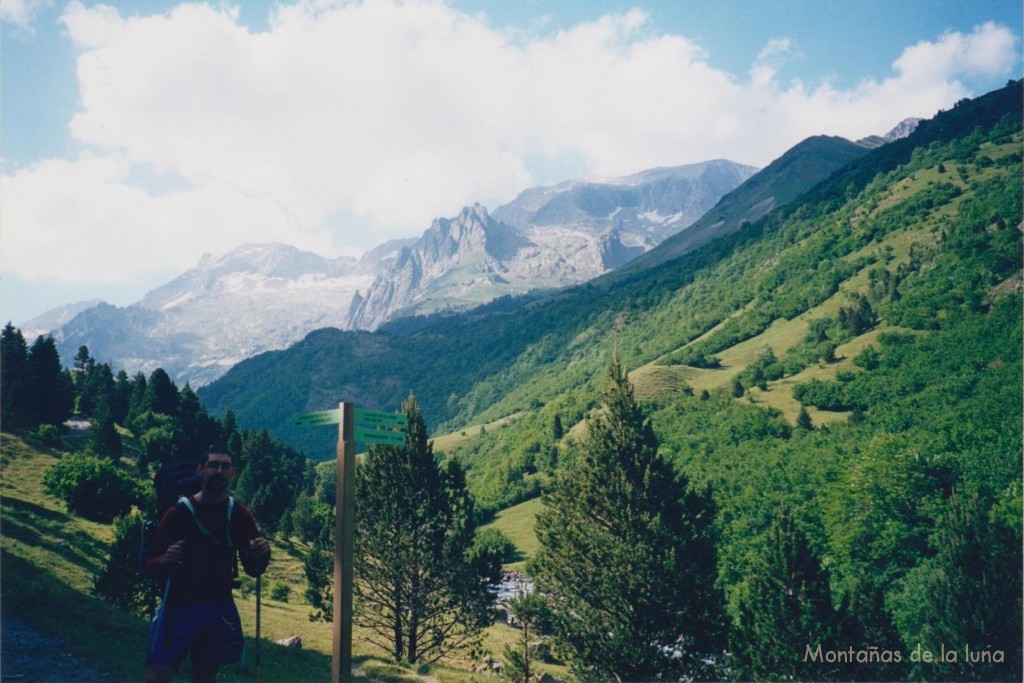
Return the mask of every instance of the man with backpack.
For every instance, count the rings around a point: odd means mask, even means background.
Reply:
[[[239,615],[232,597],[232,588],[238,586],[238,561],[249,576],[260,576],[270,561],[270,544],[260,534],[251,511],[227,494],[236,473],[233,456],[227,448],[211,447],[200,458],[196,470],[202,488],[192,496],[183,496],[163,514],[154,545],[142,565],[147,576],[167,581],[163,603],[152,627],[147,655],[147,683],[159,683],[171,680],[186,657],[192,655],[192,683],[214,682],[220,666],[240,662],[244,641]]]

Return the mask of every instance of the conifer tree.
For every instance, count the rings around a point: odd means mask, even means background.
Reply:
[[[78,412],[85,416],[100,419],[109,417],[113,420],[112,408],[116,401],[116,384],[110,366],[106,364],[99,364],[91,363],[86,374],[78,374]]]
[[[976,494],[965,496],[954,492],[945,518],[935,537],[936,555],[923,562],[905,578],[903,594],[892,599],[900,631],[906,642],[919,642],[935,650],[944,644],[958,643],[959,657],[957,663],[942,667],[940,675],[962,680],[990,681],[1001,680],[1021,680],[1023,663],[1021,623],[1022,605],[1021,534],[1018,520],[1012,525],[990,513],[988,505]],[[1003,652],[1000,661],[992,661],[995,650]],[[975,653],[973,658],[966,656],[965,644]],[[1013,505],[1019,516],[1019,502]]]
[[[145,375],[141,372],[137,372],[131,383],[131,391],[129,399],[126,421],[134,430],[134,424],[137,418],[148,410],[148,406],[146,402],[147,382]]]
[[[30,384],[28,365],[28,346],[20,330],[16,328],[9,322],[5,326],[0,337],[0,384],[2,413],[0,423],[5,431],[11,432],[24,428],[28,423],[28,395]]]
[[[560,415],[556,414],[553,419],[552,432],[552,436],[556,441],[561,439],[564,435],[564,429]]]
[[[420,410],[413,396],[402,406],[408,423],[405,446],[370,446],[368,455],[356,472],[355,619],[370,634],[367,639],[386,650],[396,662],[432,662],[457,650],[474,648],[490,613],[484,584],[468,556],[474,537],[473,507],[460,465],[453,460],[444,465],[435,456]]]
[[[95,365],[95,361],[86,345],[81,345],[78,350],[73,361],[73,367],[80,377],[87,377]]]
[[[309,616],[311,621],[333,621],[333,578],[335,554],[334,515],[335,511],[331,508],[329,518],[314,538],[303,562],[303,567],[307,582],[305,597],[314,610]]]
[[[221,426],[207,414],[198,397],[187,382],[180,391],[176,415],[180,429],[180,436],[181,442],[178,447],[179,451],[186,454],[199,453],[211,444],[221,442]]]
[[[276,531],[284,514],[293,503],[304,476],[304,460],[300,454],[284,444],[273,439],[265,428],[254,432],[247,432],[242,440],[240,456],[241,470],[236,482],[235,491],[253,512],[261,527],[268,531]]]
[[[92,419],[89,440],[93,450],[96,454],[106,456],[114,460],[119,459],[123,454],[123,446],[120,435],[117,431],[110,411],[104,411],[101,416]]]
[[[735,669],[742,680],[822,680],[842,674],[836,666],[815,655],[820,644],[822,653],[842,649],[852,643],[841,642],[846,608],[833,609],[828,575],[812,552],[805,536],[795,525],[790,514],[784,507],[774,520],[758,563],[748,583],[748,590],[739,605],[739,617],[730,634],[730,648]]]
[[[31,400],[30,423],[34,425],[43,424],[61,425],[71,415],[74,402],[74,393],[70,375],[63,369],[53,336],[39,336],[30,348],[28,358],[28,368],[31,391],[29,396]]]
[[[515,646],[506,644],[503,652],[506,665],[504,676],[514,683],[533,683],[540,678],[535,665],[538,655],[538,648],[544,641],[540,637],[540,626],[545,621],[546,605],[542,597],[535,592],[521,592],[505,601],[506,607],[514,622],[514,626],[519,633]]]
[[[535,524],[541,548],[531,567],[538,586],[550,602],[555,639],[569,656],[574,673],[581,678],[643,680],[682,675],[695,678],[714,678],[707,664],[722,644],[722,600],[715,588],[716,562],[711,527],[713,513],[710,497],[687,491],[687,484],[658,453],[658,444],[649,420],[634,397],[633,388],[616,355],[604,395],[605,412],[588,423],[588,434],[571,469],[559,476]]]
[[[132,391],[132,383],[126,371],[122,369],[118,373],[115,379],[115,389],[113,399],[110,408],[114,422],[122,425],[126,425]]]
[[[157,368],[151,374],[145,390],[145,410],[170,416],[176,416],[179,398],[178,388],[163,368]]]

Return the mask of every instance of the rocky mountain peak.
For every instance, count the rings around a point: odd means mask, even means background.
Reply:
[[[352,307],[347,327],[373,329],[393,317],[478,305],[501,295],[578,284],[620,266],[696,220],[723,196],[758,170],[721,159],[699,164],[653,169],[627,176],[566,181],[555,186],[528,188],[513,201],[489,213],[480,203],[465,207],[453,218],[437,218],[419,240],[407,247],[375,281],[372,287]]]
[[[488,225],[492,220],[484,207],[478,203],[472,206],[466,207],[454,218],[441,218],[435,219],[418,244],[422,253],[431,260],[450,258],[460,255],[485,251]]]
[[[892,141],[904,138],[914,132],[923,119],[912,117],[903,120],[899,123],[889,132],[881,137],[887,141]]]

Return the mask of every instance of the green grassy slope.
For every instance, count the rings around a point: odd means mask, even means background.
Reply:
[[[607,290],[584,285],[551,295],[504,298],[465,314],[418,321],[401,321],[375,334],[319,330],[287,351],[264,354],[239,364],[224,378],[199,390],[205,407],[218,414],[231,407],[244,428],[266,427],[278,436],[305,450],[310,457],[321,459],[332,452],[330,435],[322,430],[297,429],[290,426],[291,414],[334,407],[340,400],[351,400],[368,408],[393,410],[414,390],[429,424],[449,423],[452,428],[479,422],[474,415],[493,404],[515,383],[545,370],[565,345],[579,346],[574,338],[592,324],[602,320],[608,307],[618,307],[634,298],[634,293],[671,287],[688,279],[689,272],[729,251],[714,251],[657,273],[643,274],[643,281],[632,282],[633,276]],[[806,141],[765,172],[748,181],[746,193],[761,201],[773,196],[788,201],[814,181],[863,150],[852,143],[827,139]],[[734,198],[723,205],[746,204]],[[806,174],[815,171],[811,182]]]
[[[862,248],[875,248],[886,235],[864,235],[844,253],[820,241],[839,237],[846,228],[887,210],[886,201],[872,182],[914,183],[907,177],[889,177],[899,169],[914,166],[928,144],[945,144],[977,126],[996,126],[1002,114],[1019,115],[1020,88],[1018,84],[945,112],[912,136],[865,154],[810,192],[811,202],[800,200],[737,233],[719,239],[683,257],[599,286],[585,285],[547,296],[500,300],[467,314],[400,323],[375,334],[320,330],[289,350],[262,355],[239,365],[225,377],[199,392],[204,404],[216,414],[232,407],[243,427],[265,427],[319,459],[333,452],[330,430],[295,429],[288,424],[291,414],[332,407],[340,400],[352,400],[368,408],[393,410],[413,390],[429,423],[445,434],[535,408],[565,393],[585,388],[590,392],[613,343],[619,342],[627,365],[638,368],[689,343],[732,317],[734,326],[744,324],[744,309],[758,305],[755,314],[789,319],[827,299],[810,288],[829,288],[850,278],[875,256],[867,254],[861,266],[847,259]],[[843,205],[860,195],[862,215],[841,212]],[[797,259],[828,258],[801,274]],[[779,304],[772,310],[761,310],[767,295]],[[958,174],[951,171],[941,181],[956,186]],[[868,211],[865,202],[882,202]]]
[[[116,682],[144,679],[143,659],[148,637],[148,621],[143,617],[127,614],[91,594],[92,582],[106,560],[113,536],[111,526],[89,521],[65,511],[64,506],[42,490],[42,476],[63,454],[5,433],[0,436],[0,513],[3,521],[0,556],[3,580],[0,598],[3,618],[18,618],[42,633],[70,641],[70,653],[83,659],[90,668]],[[286,546],[275,542],[273,562],[263,580],[265,592],[275,584],[285,584],[291,589],[287,602],[262,597],[261,620],[262,659],[259,677],[267,683],[319,682],[329,680],[331,668],[332,624],[309,621],[310,606],[301,599],[305,586],[301,555],[305,548],[294,542]],[[356,664],[356,680],[453,682],[473,680],[468,661],[454,667],[434,666],[415,671],[392,663],[365,641],[357,627],[353,648]],[[235,596],[247,638],[247,654],[241,664],[223,669],[219,681],[250,681],[255,678],[254,645],[256,604],[252,580],[246,580]],[[505,643],[512,643],[516,632],[501,621],[486,630],[484,646],[500,658]],[[274,641],[297,635],[302,639],[302,650],[292,650],[276,645]],[[557,675],[564,674],[564,666],[542,663],[541,670]],[[189,680],[187,663],[175,680]]]
[[[863,146],[838,137],[816,136],[801,142],[725,197],[711,210],[694,224],[601,280],[611,282],[673,259],[706,243],[711,240],[738,230],[743,222],[754,222],[772,210],[790,203],[816,184],[852,161],[865,155],[869,150]]]
[[[943,540],[948,537],[953,495],[976,498],[984,517],[1018,544],[970,550],[998,566],[1020,566],[1022,159],[1020,83],[939,116],[917,134],[864,155],[792,204],[673,261],[601,286],[584,286],[542,298],[500,302],[470,315],[416,322],[398,334],[363,337],[404,355],[384,359],[399,374],[380,377],[413,388],[437,427],[439,450],[468,466],[468,483],[488,521],[514,539],[524,559],[533,553],[532,524],[544,491],[574,457],[590,416],[598,410],[605,369],[616,347],[650,411],[662,453],[693,486],[710,487],[714,499],[719,581],[735,618],[774,514],[784,505],[792,511],[815,556],[829,569],[832,595],[849,597],[855,616],[900,648],[921,641],[935,601],[914,600],[914,592],[938,573]],[[217,389],[274,395],[278,357],[297,378],[310,378],[298,346],[279,356],[263,358]],[[1013,606],[1012,585],[981,583],[969,589],[970,600]],[[372,355],[351,344],[338,357],[356,367]],[[312,358],[321,361],[341,349],[325,336]],[[1019,635],[999,629],[991,637],[1016,649]],[[796,424],[802,408],[807,411],[812,430]],[[905,680],[912,672],[900,669],[887,677]],[[972,619],[985,616],[959,603]],[[313,363],[319,374],[334,366]]]
[[[92,580],[105,562],[112,537],[111,527],[68,514],[62,505],[42,491],[42,474],[60,458],[60,452],[36,447],[6,433],[2,437],[2,476],[0,487],[3,521],[2,548],[3,593],[3,617],[17,617],[44,633],[60,636],[74,643],[73,653],[84,657],[91,667],[115,680],[143,680],[143,659],[148,637],[148,620],[122,612],[91,594]],[[262,614],[263,657],[261,679],[269,681],[319,681],[330,668],[330,630],[310,626],[304,607],[265,599]],[[223,681],[251,680],[255,673],[251,645],[253,636],[255,599],[251,596],[237,598],[251,647],[244,664],[224,670]],[[266,580],[287,580],[296,564],[278,547],[274,567]],[[303,652],[289,651],[273,644],[273,640],[301,633],[306,648]]]

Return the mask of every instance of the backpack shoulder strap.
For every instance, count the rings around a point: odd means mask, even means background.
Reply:
[[[200,532],[214,540],[215,544],[220,542],[199,518],[191,501],[187,496],[180,496],[177,502],[190,512]],[[226,530],[228,547],[234,548],[233,538],[231,532],[231,523],[235,502],[234,497],[229,497],[227,511],[227,523]]]
[[[231,529],[232,517],[235,505],[235,499],[229,496],[228,500],[226,533],[228,546],[234,549],[234,544]]]

